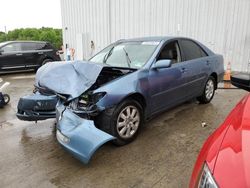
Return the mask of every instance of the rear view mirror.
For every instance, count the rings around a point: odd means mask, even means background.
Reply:
[[[248,73],[241,73],[233,75],[231,77],[231,84],[239,88],[243,89],[247,91],[250,91],[250,74]]]
[[[159,60],[154,63],[153,68],[158,69],[165,68],[169,68],[171,66],[172,62],[170,59],[166,59],[162,60]]]

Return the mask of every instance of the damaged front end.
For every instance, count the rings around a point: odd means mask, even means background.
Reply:
[[[96,127],[94,121],[95,117],[99,115],[106,108],[97,105],[98,101],[106,95],[106,93],[99,93],[93,94],[92,91],[87,91],[79,97],[68,102],[60,99],[57,105],[56,110],[57,129],[56,136],[59,143],[69,152],[83,163],[87,164],[96,150],[101,146],[107,142],[116,138],[107,133]]]
[[[92,92],[86,92],[77,98],[73,100],[67,105],[71,111],[80,117],[89,119],[93,119],[93,118],[101,113],[101,111],[105,110],[105,107],[103,107],[99,105],[97,105],[98,101],[106,95],[106,92],[102,92],[93,94]]]
[[[84,163],[87,164],[94,153],[100,146],[109,141],[115,139],[113,136],[95,127],[94,122],[91,120],[82,118],[77,115],[69,109],[63,105],[59,105],[57,108],[57,134],[56,132],[58,142],[68,151],[74,155],[78,159]]]
[[[63,147],[84,163],[88,163],[92,155],[100,146],[109,141],[115,139],[113,136],[97,128],[94,123],[95,118],[107,107],[98,101],[104,99],[107,94],[106,92],[96,92],[94,91],[107,83],[124,75],[134,71],[130,69],[121,69],[88,62],[77,61],[72,63],[64,62],[52,62],[41,67],[36,74],[36,90],[34,94],[20,98],[18,108],[17,117],[22,120],[31,121],[43,120],[46,119],[56,117],[57,125],[57,140]]]

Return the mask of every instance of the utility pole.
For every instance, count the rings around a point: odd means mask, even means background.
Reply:
[[[7,28],[8,27],[4,26],[5,32],[5,38],[7,42]]]

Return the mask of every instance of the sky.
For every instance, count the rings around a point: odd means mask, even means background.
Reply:
[[[0,31],[4,32],[6,26],[7,31],[12,30],[18,28],[25,28],[30,27],[35,28],[46,27],[61,28],[61,17],[60,0],[0,0]]]

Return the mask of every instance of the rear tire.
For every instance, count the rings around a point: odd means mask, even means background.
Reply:
[[[215,91],[216,86],[214,85],[216,85],[216,81],[215,81],[214,77],[210,76],[207,81],[204,88],[203,93],[200,97],[197,97],[197,100],[202,104],[206,104],[210,102],[213,98]]]
[[[10,96],[7,94],[3,94],[4,102],[6,104],[8,104],[10,100]]]
[[[41,65],[42,66],[49,62],[54,61],[51,59],[44,59]]]
[[[41,64],[40,64],[38,68],[35,69],[35,72],[37,72],[39,68],[49,62],[52,62],[54,60],[50,59],[44,59]]]

